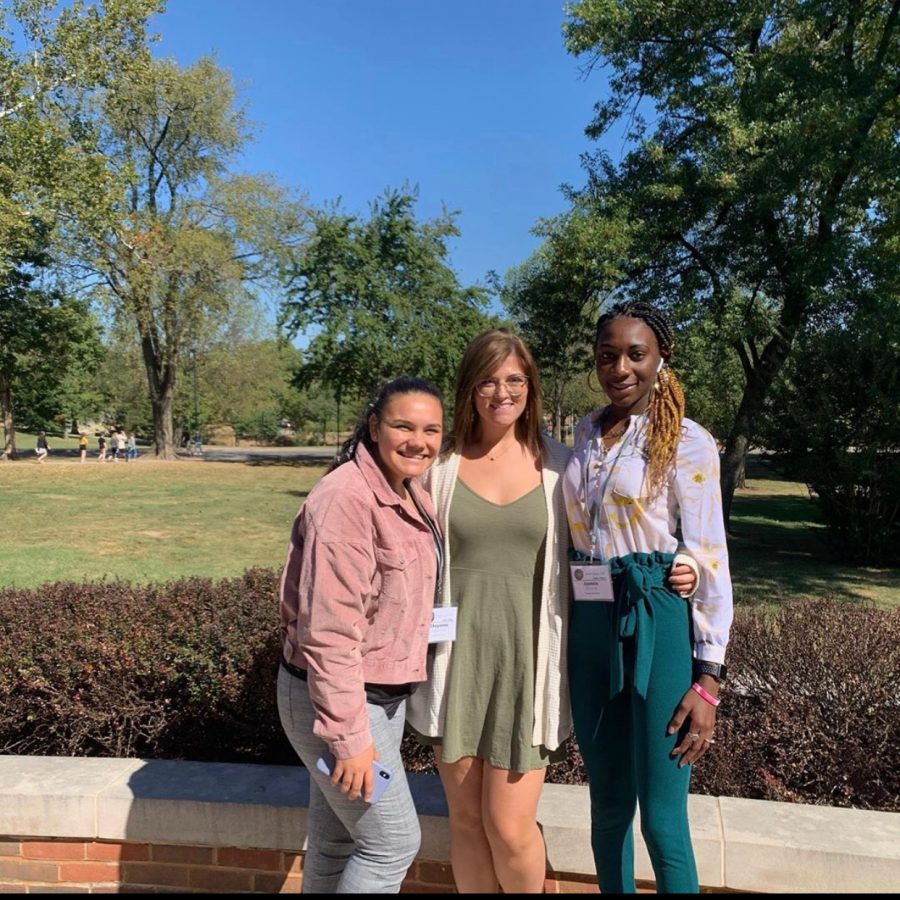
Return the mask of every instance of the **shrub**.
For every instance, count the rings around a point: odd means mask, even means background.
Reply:
[[[240,578],[218,582],[197,578],[141,587],[124,582],[48,585],[35,591],[0,591],[0,752],[39,755],[136,756],[201,760],[291,762],[295,759],[278,723],[273,693],[278,655],[277,614],[278,573],[271,570],[249,570]]]
[[[791,601],[775,613],[737,611],[728,651],[729,679],[723,690],[716,729],[716,743],[693,769],[691,788],[693,793],[900,811],[900,770],[895,763],[900,756],[900,610],[884,610],[825,599]],[[574,740],[565,763],[551,766],[546,780],[561,783],[585,783],[583,763]]]
[[[128,756],[285,764],[298,762],[279,726],[274,689],[278,657],[278,571],[256,569],[228,581],[193,578],[160,585],[137,586],[124,582],[49,585],[35,591],[0,590],[0,752],[37,755]],[[722,696],[715,746],[694,769],[692,791],[699,793],[900,811],[900,612],[825,600],[791,602],[772,615],[738,610],[728,656],[730,675]],[[566,760],[548,768],[548,782],[584,784],[584,769],[575,741],[569,742]],[[431,751],[406,738],[404,755],[410,771],[434,771]]]
[[[695,770],[692,789],[699,793],[900,811],[900,616],[900,612],[829,600],[792,601],[776,614],[743,615],[738,619],[728,653],[732,684],[724,694],[714,749]]]

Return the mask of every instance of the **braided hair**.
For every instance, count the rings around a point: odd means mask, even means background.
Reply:
[[[675,344],[675,333],[671,321],[665,313],[646,301],[634,300],[614,305],[600,316],[597,323],[595,342],[595,352],[599,345],[602,332],[611,320],[623,317],[639,319],[652,330],[657,340],[664,364],[657,377],[657,381],[650,398],[646,450],[648,461],[648,479],[652,497],[662,488],[669,470],[674,463],[681,434],[681,427],[685,409],[684,393],[669,363]]]
[[[386,405],[393,396],[414,393],[422,393],[435,397],[443,407],[443,400],[440,391],[432,384],[424,379],[403,375],[383,384],[376,395],[365,407],[350,436],[343,444],[329,467],[328,473],[355,458],[358,445],[362,443],[374,456],[376,448],[370,434],[369,421],[373,414],[379,421]]]

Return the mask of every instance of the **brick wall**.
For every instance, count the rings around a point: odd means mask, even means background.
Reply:
[[[73,893],[163,890],[185,892],[299,892],[301,876],[301,855],[279,851],[120,842],[91,842],[21,838],[0,843],[0,892],[58,892]]]
[[[302,877],[302,854],[266,850],[107,841],[50,840],[24,837],[0,840],[0,893],[113,893],[121,891],[150,892],[221,892],[298,893]],[[402,889],[406,893],[454,893],[452,870],[448,863],[418,860],[411,867]],[[545,885],[547,893],[597,893],[594,879],[552,872]]]

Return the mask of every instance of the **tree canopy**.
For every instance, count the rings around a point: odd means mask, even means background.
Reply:
[[[79,1],[62,7],[53,0],[13,0],[0,6],[0,278],[18,263],[36,239],[36,228],[45,233],[76,208],[82,208],[102,185],[102,174],[97,164],[93,133],[85,126],[84,107],[93,92],[112,81],[146,51],[147,18],[163,9],[163,0],[111,0],[90,4]]]
[[[282,306],[281,323],[291,336],[309,330],[311,337],[297,381],[302,386],[318,381],[329,386],[337,396],[371,395],[382,381],[407,372],[430,380],[447,393],[452,388],[459,360],[468,341],[493,321],[486,315],[487,293],[480,287],[461,287],[448,261],[448,240],[459,233],[449,212],[431,221],[419,222],[415,215],[416,191],[391,189],[371,204],[369,218],[361,219],[333,207],[312,211],[308,242],[297,262],[286,271],[288,297]]]
[[[613,260],[622,271],[619,293],[641,296],[667,306],[684,322],[707,316],[740,360],[745,385],[726,440],[722,482],[727,514],[748,445],[770,389],[804,328],[852,298],[857,286],[878,278],[884,259],[896,260],[897,171],[900,158],[896,137],[900,67],[897,26],[900,3],[848,0],[836,2],[661,3],[656,0],[582,0],[569,5],[565,34],[569,51],[610,70],[610,95],[598,104],[587,134],[597,138],[622,122],[631,147],[619,163],[600,151],[588,159],[588,183],[575,202],[599,222],[626,221],[630,242]],[[608,253],[597,264],[609,265]]]
[[[76,370],[83,370],[95,360],[99,352],[98,327],[86,304],[54,286],[45,286],[40,280],[50,258],[39,248],[34,248],[24,257],[19,267],[8,271],[0,283],[0,405],[5,435],[2,458],[16,458],[16,409],[20,404],[25,412],[21,418],[26,425],[32,425],[68,412],[70,375]]]
[[[106,209],[87,223],[81,221],[73,234],[72,251],[88,271],[96,274],[120,320],[130,323],[140,343],[153,413],[156,454],[174,457],[173,405],[180,362],[186,354],[195,352],[241,296],[263,283],[273,284],[279,260],[302,235],[302,208],[269,178],[230,174],[230,167],[249,136],[247,119],[237,103],[232,78],[209,57],[183,68],[171,60],[137,60],[133,69],[106,92],[94,113],[109,183]]]

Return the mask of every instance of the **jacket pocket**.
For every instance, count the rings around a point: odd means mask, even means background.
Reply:
[[[379,596],[390,597],[396,599],[404,599],[407,591],[408,572],[417,559],[416,551],[412,548],[405,548],[397,550],[389,550],[376,547],[375,551],[376,567],[381,579],[378,589]]]
[[[376,659],[399,662],[408,658],[412,639],[411,629],[414,627],[409,618],[409,579],[414,572],[417,559],[416,549],[406,548],[389,550],[375,547],[376,567],[381,580],[375,598],[375,611],[367,641],[369,653]]]

